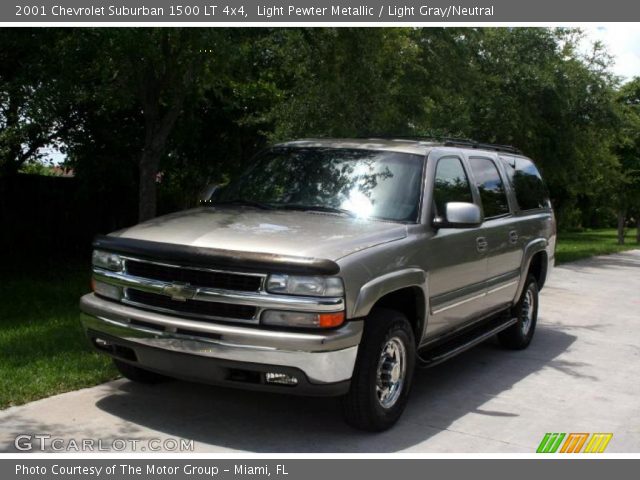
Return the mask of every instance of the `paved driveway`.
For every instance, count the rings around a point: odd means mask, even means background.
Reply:
[[[46,434],[68,440],[101,439],[105,449],[117,438],[142,440],[176,438],[194,439],[195,451],[218,452],[533,452],[546,432],[614,432],[607,452],[640,452],[640,250],[570,264],[555,269],[547,287],[543,290],[538,330],[530,349],[520,352],[504,351],[491,341],[431,370],[418,371],[408,409],[394,429],[381,434],[364,434],[342,424],[336,399],[308,399],[231,390],[178,382],[155,386],[140,386],[123,380],[57,396],[0,412],[0,451],[13,451],[16,434]]]

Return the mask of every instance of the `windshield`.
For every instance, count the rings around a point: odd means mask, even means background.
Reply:
[[[236,181],[215,192],[211,199],[213,204],[232,203],[236,202],[263,206],[267,208],[286,208],[343,213],[355,216],[394,221],[413,222],[417,220],[421,188],[423,156],[396,152],[353,149],[321,148],[276,148],[261,154],[252,168]]]

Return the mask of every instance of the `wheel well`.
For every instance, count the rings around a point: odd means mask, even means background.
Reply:
[[[423,291],[418,287],[407,287],[389,293],[380,298],[373,307],[382,307],[392,309],[403,313],[409,321],[413,329],[416,342],[420,341],[425,318],[425,301]]]
[[[547,271],[548,263],[547,255],[545,251],[540,251],[535,254],[531,259],[528,272],[533,275],[536,279],[539,289],[542,289],[546,280]]]

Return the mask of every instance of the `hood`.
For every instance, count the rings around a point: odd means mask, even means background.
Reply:
[[[226,207],[203,207],[163,216],[111,234],[118,237],[206,248],[318,258],[334,260],[370,247],[406,237],[407,229],[405,225],[364,219],[358,219],[325,213],[282,210],[260,210],[247,207]]]

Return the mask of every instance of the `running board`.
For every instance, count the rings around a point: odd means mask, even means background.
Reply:
[[[506,318],[505,315],[499,315],[489,320],[459,332],[433,346],[427,346],[420,350],[418,354],[418,366],[425,368],[429,368],[453,357],[485,341],[500,332],[510,327],[518,322],[518,318]]]

